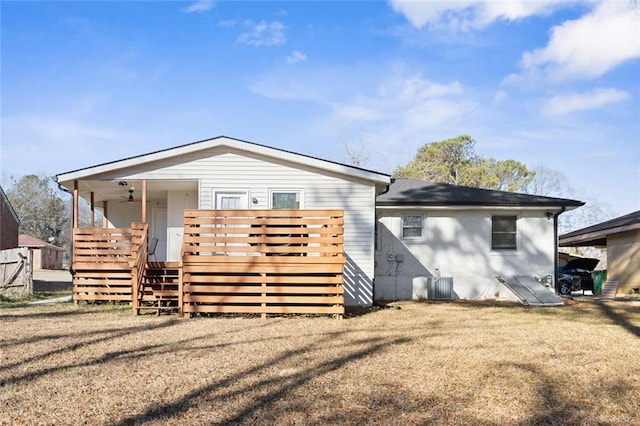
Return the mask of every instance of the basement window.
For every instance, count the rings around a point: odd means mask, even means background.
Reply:
[[[492,216],[492,250],[517,250],[517,216]]]
[[[421,239],[423,235],[423,215],[402,215],[402,239]]]

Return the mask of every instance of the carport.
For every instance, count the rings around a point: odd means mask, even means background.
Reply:
[[[640,297],[640,210],[559,236],[559,247],[596,247],[606,249],[607,257],[607,280],[604,285],[603,298],[615,298]]]

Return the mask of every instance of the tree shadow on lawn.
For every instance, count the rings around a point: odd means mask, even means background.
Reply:
[[[221,420],[222,424],[241,424],[250,423],[256,413],[267,408],[276,401],[281,400],[294,391],[310,381],[321,376],[340,369],[350,363],[370,356],[381,351],[387,346],[407,343],[411,339],[399,338],[394,339],[370,338],[352,342],[352,346],[365,345],[364,349],[352,350],[343,347],[345,354],[336,358],[323,362],[305,369],[301,369],[290,375],[281,375],[277,377],[270,377],[244,385],[235,390],[225,391],[240,382],[256,376],[279,365],[286,366],[288,361],[294,361],[297,357],[306,356],[320,349],[326,344],[335,344],[336,337],[347,332],[336,332],[325,335],[323,339],[300,348],[285,351],[276,357],[203,387],[198,388],[169,404],[152,406],[143,413],[127,418],[115,424],[122,425],[138,424],[155,420],[166,420],[185,412],[204,400],[210,406],[217,402],[221,404],[230,399],[253,393],[259,395],[252,402],[238,412]],[[219,391],[223,391],[221,395],[215,395]],[[305,364],[302,360],[298,365]]]
[[[595,315],[601,313],[618,325],[622,326],[640,338],[640,327],[634,325],[627,319],[631,315],[640,315],[640,305],[632,304],[628,304],[619,301],[583,300],[577,301],[566,298],[565,305],[559,306],[550,306],[546,307],[538,306],[525,306],[515,302],[479,301],[458,301],[436,302],[418,302],[421,303],[434,303],[438,304],[447,303],[463,308],[473,309],[494,308],[501,308],[524,312],[530,312],[541,315],[554,316],[561,318],[576,320],[584,320],[588,321],[592,324]]]
[[[89,340],[79,340],[75,343],[26,358],[14,363],[3,363],[0,367],[0,372],[12,369],[46,359],[56,355],[62,354],[111,340],[141,332],[159,329],[172,326],[176,324],[179,320],[170,320],[162,323],[149,325],[148,324],[132,327],[101,330],[83,333],[64,335],[58,335],[53,339],[62,338],[70,338],[83,339],[87,337],[98,336]],[[78,364],[71,364],[53,367],[27,373],[20,376],[14,376],[4,380],[0,385],[6,382],[15,383],[27,380],[32,380],[50,373],[76,367],[90,365],[94,363],[94,361]],[[49,340],[49,336],[43,336],[40,338],[37,337],[25,339],[21,339],[3,344],[5,349],[9,346],[18,346],[23,344],[36,343],[41,340]]]
[[[110,352],[83,362],[52,366],[3,379],[0,376],[0,386],[7,384],[15,384],[36,379],[53,373],[108,363],[112,361],[132,360],[182,351],[187,353],[194,350],[220,349],[237,345],[253,344],[287,339],[289,336],[270,337],[194,347],[187,346],[192,343],[235,332],[234,330],[222,331],[218,331],[181,340],[141,346],[133,348]],[[4,372],[50,358],[54,356],[85,348],[89,346],[104,343],[108,341],[142,332],[153,331],[174,326],[182,322],[178,319],[172,319],[161,323],[146,324],[139,326],[95,331],[84,333],[55,336],[51,339],[64,338],[73,338],[80,339],[93,336],[100,336],[94,339],[78,341],[70,345],[26,358],[14,363],[0,365],[0,372]],[[38,337],[10,342],[12,346],[39,342]],[[252,329],[267,326],[266,324],[256,326],[252,323]],[[334,336],[337,333],[329,333]],[[48,336],[43,337],[48,340]]]
[[[30,306],[25,303],[20,305],[6,307],[2,307],[2,310],[8,313],[0,313],[0,320],[6,321],[13,319],[51,319],[68,317],[77,316],[90,315],[95,313],[95,311],[78,309],[61,311],[63,310],[41,312],[42,306]],[[34,312],[22,313],[11,313],[10,310],[25,309],[30,309],[34,309]],[[61,306],[59,305],[50,305],[46,308],[57,309],[53,306]]]
[[[640,314],[640,307],[633,305],[625,305],[624,302],[599,302],[600,309],[604,314],[607,317],[614,323],[622,327],[635,336],[640,338],[640,327],[635,325],[628,320],[627,315],[618,311],[625,311],[626,314],[631,313]],[[617,311],[614,307],[619,309]]]
[[[575,392],[569,388],[563,390],[561,386],[573,386],[570,384],[563,383],[563,377],[556,379],[537,366],[527,363],[504,363],[496,365],[498,369],[514,368],[533,375],[537,380],[537,399],[532,401],[530,410],[532,414],[524,421],[518,424],[535,425],[554,425],[558,424],[577,425],[592,424],[604,414],[614,414],[602,412],[598,406],[598,402],[605,399],[613,393],[620,394],[619,400],[633,400],[633,387],[624,382],[603,384],[597,382],[597,391],[593,393],[594,400],[590,401],[571,399]],[[615,414],[617,417],[624,416],[624,412]],[[630,412],[629,416],[634,417],[634,413]],[[626,424],[633,424],[632,420]]]

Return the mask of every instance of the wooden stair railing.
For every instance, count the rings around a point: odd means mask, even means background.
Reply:
[[[179,292],[180,285],[179,284],[179,266],[178,262],[148,262],[145,272],[144,282],[140,297],[140,304],[139,309],[148,309],[155,310],[158,316],[163,312],[168,312],[181,311],[180,307],[178,303],[180,297]]]
[[[138,315],[143,291],[145,272],[148,260],[148,224],[144,223],[132,223],[132,229],[137,232],[132,232],[132,256],[130,262],[131,271],[132,297],[132,307],[134,315]]]

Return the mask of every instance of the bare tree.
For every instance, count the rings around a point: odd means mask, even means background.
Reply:
[[[363,167],[369,162],[370,158],[370,149],[364,140],[364,137],[361,133],[359,137],[359,142],[355,143],[351,143],[343,138],[343,143],[345,151],[348,157],[348,162],[352,165],[358,167]]]
[[[35,237],[44,241],[49,241],[61,246],[63,245],[60,239],[68,219],[65,204],[55,184],[51,178],[32,174],[23,176],[19,179],[14,179],[11,186],[7,192],[9,198],[21,221],[20,232]]]

